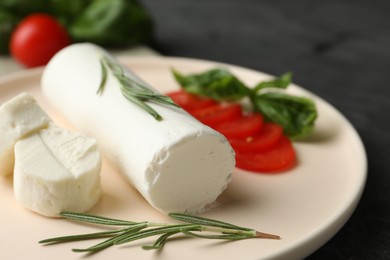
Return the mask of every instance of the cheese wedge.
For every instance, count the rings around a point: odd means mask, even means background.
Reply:
[[[18,202],[25,207],[42,215],[53,217],[58,217],[60,212],[65,210],[67,211],[84,212],[92,208],[98,201],[101,195],[100,180],[101,160],[95,139],[51,125],[49,127],[18,141],[15,146],[14,194]]]
[[[175,107],[160,105],[148,102],[164,119],[159,122],[144,110],[124,98],[120,89],[120,83],[112,73],[108,72],[105,89],[102,94],[96,94],[102,78],[102,72],[100,59],[104,56],[116,62],[108,53],[98,46],[86,43],[72,45],[62,50],[54,56],[45,69],[42,78],[42,90],[46,98],[78,129],[96,138],[100,147],[109,160],[136,188],[152,206],[163,212],[198,212],[216,200],[229,183],[235,166],[234,152],[224,136],[202,124],[183,110]],[[123,69],[126,76],[154,90],[128,69]]]
[[[14,166],[14,144],[21,138],[48,126],[50,119],[46,114],[39,106],[33,97],[33,96],[27,93],[22,93],[5,103],[0,108],[0,175],[7,175],[12,174]]]

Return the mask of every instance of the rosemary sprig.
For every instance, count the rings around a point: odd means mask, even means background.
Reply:
[[[120,226],[119,228],[111,230],[100,232],[66,236],[51,238],[39,241],[42,244],[52,244],[93,239],[107,238],[101,242],[90,247],[78,249],[73,249],[74,252],[84,252],[95,253],[115,245],[119,245],[154,236],[159,236],[153,244],[143,246],[144,250],[162,249],[165,244],[171,236],[181,234],[185,236],[209,239],[232,240],[230,241],[254,238],[280,239],[280,236],[259,232],[251,228],[247,228],[216,220],[180,213],[170,213],[169,216],[184,223],[180,224],[157,223],[146,221],[138,222],[114,219],[82,213],[65,212],[61,212],[61,216],[66,219],[86,223],[110,226]]]
[[[125,75],[123,68],[120,64],[116,63],[108,58],[103,56],[100,60],[102,75],[101,81],[97,90],[97,94],[102,94],[105,88],[108,76],[108,72],[112,73],[120,83],[120,88],[123,95],[126,99],[142,108],[151,115],[158,121],[162,120],[162,116],[154,109],[145,102],[147,101],[170,106],[179,107],[170,97],[160,94],[154,91],[143,84],[137,80],[129,77]]]

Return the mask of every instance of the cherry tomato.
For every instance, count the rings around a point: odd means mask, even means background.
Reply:
[[[234,120],[221,123],[214,127],[214,129],[224,135],[227,139],[234,138],[245,138],[253,135],[261,130],[263,123],[263,117],[259,114],[252,114],[250,115],[243,116]]]
[[[236,166],[242,169],[257,172],[276,172],[288,169],[294,165],[296,156],[295,157],[295,152],[291,142],[286,136],[282,136],[278,142],[273,148],[263,152],[256,152],[244,153],[236,150]]]
[[[33,14],[26,17],[18,24],[11,36],[10,43],[10,52],[14,58],[27,67],[34,67],[44,65],[60,50],[71,43],[71,40],[65,28],[54,18],[48,15],[37,13],[38,14]]]
[[[190,113],[201,122],[213,128],[217,126],[218,124],[239,118],[242,114],[242,110],[240,104],[218,104],[212,106],[200,109],[194,110],[188,112]]]
[[[202,97],[195,95],[189,93],[183,90],[180,90],[176,91],[167,93],[168,96],[172,98],[172,100],[184,109],[188,111],[204,108],[212,106],[217,104],[217,102],[210,98]]]
[[[229,138],[229,141],[232,146],[234,150],[242,152],[258,152],[265,151],[271,149],[275,145],[276,145],[280,138],[282,137],[283,131],[282,127],[274,123],[264,123],[261,129],[257,134],[253,135],[247,135],[246,138]]]

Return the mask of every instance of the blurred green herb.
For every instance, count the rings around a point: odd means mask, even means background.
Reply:
[[[61,0],[0,0],[0,53],[7,53],[10,36],[19,21],[20,21],[26,16],[33,13],[45,13],[54,16],[64,25],[74,42],[90,42],[107,47],[122,47],[142,43],[148,43],[152,41],[153,22],[151,17],[144,7],[136,0],[81,0],[77,1]]]
[[[261,82],[251,88],[247,86],[228,70],[221,68],[216,68],[197,74],[183,75],[176,70],[172,70],[174,77],[181,87],[190,93],[212,98],[216,100],[229,102],[234,101],[239,101],[244,98],[249,98],[254,111],[263,114],[267,120],[272,121],[282,126],[286,134],[292,138],[301,138],[307,136],[313,129],[317,116],[317,112],[314,101],[308,98],[300,97],[291,95],[285,92],[275,91],[271,91],[278,89],[286,89],[291,83],[292,73],[286,73],[272,80]]]
[[[148,14],[142,6],[135,0],[113,0],[109,1],[105,0],[94,0],[85,8],[81,14],[69,27],[69,31],[72,37],[76,41],[89,41],[104,46],[116,47],[127,46],[143,42],[147,42],[151,40],[152,22]]]
[[[10,40],[11,34],[13,30],[17,24],[19,20],[17,16],[10,12],[9,11],[0,9],[0,54],[3,53],[8,53],[9,44],[8,44]]]
[[[62,212],[60,215],[64,218],[75,221],[108,226],[119,226],[119,228],[100,232],[76,235],[66,236],[51,238],[39,241],[42,244],[52,244],[93,239],[102,238],[106,238],[103,241],[88,248],[77,249],[73,249],[74,252],[84,252],[95,253],[112,246],[119,245],[149,237],[158,236],[153,244],[143,246],[143,249],[148,250],[156,249],[157,250],[162,249],[165,244],[171,236],[179,234],[190,237],[196,237],[208,239],[233,240],[239,240],[253,238],[280,239],[280,236],[259,232],[253,229],[238,226],[224,222],[206,218],[179,213],[171,213],[168,215],[174,219],[186,223],[184,224],[178,224],[156,223],[147,221],[137,222],[115,219],[92,215],[82,213]]]

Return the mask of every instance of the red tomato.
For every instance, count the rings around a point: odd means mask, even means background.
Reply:
[[[222,134],[227,138],[245,138],[253,135],[261,130],[263,123],[263,117],[259,114],[252,114],[247,116],[243,116],[235,120],[224,122],[214,127],[214,129]]]
[[[172,98],[173,101],[177,104],[184,109],[188,111],[204,108],[217,104],[217,102],[210,98],[202,97],[195,95],[189,93],[183,90],[180,90],[172,92],[165,94]]]
[[[25,18],[18,24],[11,37],[10,42],[10,52],[19,62],[28,67],[32,67],[44,65],[51,59],[53,55],[63,48],[71,43],[71,40],[67,32],[56,19],[48,15],[39,13],[30,15]]]
[[[275,172],[285,170],[290,168],[294,165],[295,161],[295,152],[291,142],[286,136],[282,136],[279,141],[272,149],[262,152],[258,152],[244,153],[236,150],[236,166],[242,169],[257,172]]]
[[[218,104],[213,106],[195,110],[189,112],[196,118],[201,122],[211,127],[214,127],[219,124],[225,122],[239,118],[242,114],[242,110],[240,104]]]
[[[263,117],[259,114],[252,114],[248,116],[242,115],[242,110],[240,104],[224,103],[219,104],[212,100],[207,98],[203,98],[189,94],[181,90],[168,94],[177,103],[185,109],[201,122],[215,129],[227,137],[229,141],[236,153],[236,166],[242,169],[255,172],[269,173],[286,170],[294,166],[296,159],[295,151],[291,142],[287,137],[283,135],[283,129],[279,125],[272,123],[263,123]]]
[[[272,123],[265,123],[261,129],[257,134],[253,135],[247,135],[246,138],[229,138],[229,142],[236,151],[245,152],[259,152],[268,150],[274,146],[279,140],[282,136],[284,130],[279,125]]]

